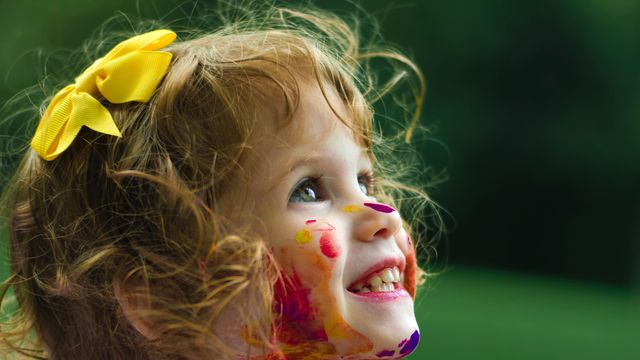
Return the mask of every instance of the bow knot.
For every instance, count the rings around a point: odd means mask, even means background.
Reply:
[[[168,46],[175,40],[176,34],[168,30],[157,30],[133,37],[120,43],[104,56],[96,61],[75,79],[75,83],[62,89],[54,96],[41,119],[31,143],[35,151],[45,160],[52,160],[68,148],[83,125],[95,131],[119,137],[122,136],[111,115],[98,99],[102,96],[111,103],[117,104],[135,101],[140,102],[147,102],[166,73],[172,58],[172,53],[155,50]]]

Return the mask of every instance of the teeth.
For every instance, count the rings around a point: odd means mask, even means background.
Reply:
[[[387,268],[381,273],[381,277],[384,282],[388,283],[392,283],[395,279],[395,277],[392,269]]]
[[[399,282],[400,280],[400,273],[398,268],[396,267],[394,267],[393,270],[394,280],[395,282]]]
[[[404,276],[396,266],[392,268],[387,268],[377,274],[370,277],[367,282],[360,281],[353,286],[353,291],[357,293],[379,292],[394,291],[396,287],[396,284],[402,284]]]
[[[378,276],[374,276],[369,279],[369,283],[372,287],[374,290],[382,285],[382,279]]]

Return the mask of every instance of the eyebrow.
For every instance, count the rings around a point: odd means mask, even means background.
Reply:
[[[284,171],[280,174],[273,178],[276,180],[273,183],[268,189],[268,191],[271,191],[282,182],[282,180],[298,168],[302,166],[310,164],[317,163],[327,162],[330,158],[323,152],[316,151],[306,156],[302,156],[294,159],[289,162],[290,165],[286,166]],[[365,148],[360,153],[360,159],[365,158],[369,159],[368,152]]]

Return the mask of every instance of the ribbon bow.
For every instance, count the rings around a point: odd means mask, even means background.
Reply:
[[[45,160],[52,160],[69,147],[83,125],[98,132],[119,137],[122,136],[111,115],[98,99],[100,95],[111,103],[147,102],[166,73],[173,55],[168,52],[155,51],[172,43],[177,35],[169,30],[157,30],[133,37],[120,43],[103,57],[97,60],[79,76],[75,80],[75,84],[69,85],[58,92],[51,101],[41,119],[31,143],[35,151]]]

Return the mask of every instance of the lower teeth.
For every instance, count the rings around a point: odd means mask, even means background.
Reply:
[[[385,283],[383,285],[376,287],[368,288],[370,287],[364,287],[357,291],[355,292],[358,293],[379,292],[385,292],[394,291],[395,289],[395,284]]]

